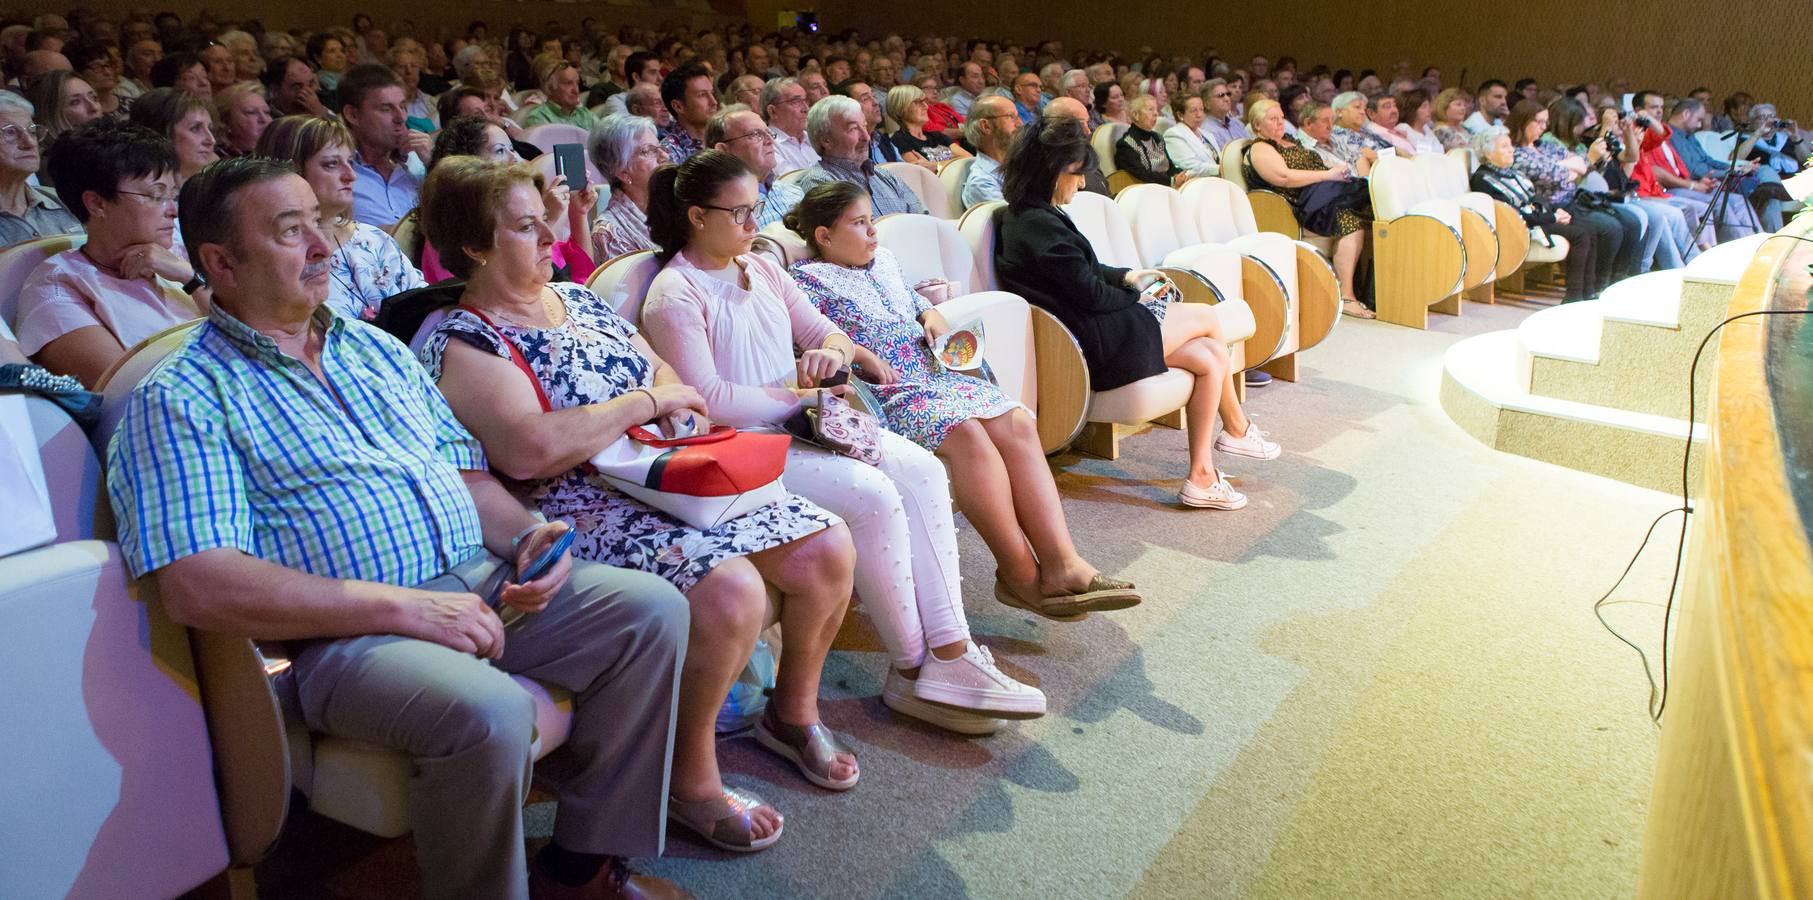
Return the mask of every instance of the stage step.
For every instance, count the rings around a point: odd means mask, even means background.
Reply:
[[[1724,318],[1737,281],[1766,236],[1758,235],[1721,245],[1701,255],[1684,269],[1646,273],[1614,284],[1599,300],[1544,309],[1528,317],[1517,331],[1525,356],[1516,363],[1530,394],[1684,420],[1688,413],[1688,372],[1692,357],[1705,335]],[[1702,355],[1701,368],[1708,372],[1716,357],[1714,344]],[[1706,379],[1700,380],[1696,410],[1704,410]]]
[[[1526,363],[1530,358],[1520,339],[1520,329],[1477,335],[1454,344],[1445,354],[1441,402],[1450,417],[1477,440],[1500,450],[1670,493],[1679,492],[1682,455],[1690,427],[1683,419],[1530,393]],[[1705,426],[1692,426],[1694,440],[1704,440]]]

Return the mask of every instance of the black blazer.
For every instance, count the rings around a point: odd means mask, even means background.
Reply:
[[[1100,264],[1090,244],[1065,214],[1048,203],[1009,206],[997,212],[997,236],[994,252],[997,280],[1002,289],[1018,294],[1034,305],[1051,312],[1072,331],[1083,351],[1094,390],[1107,390],[1166,372],[1159,321],[1139,303],[1139,293],[1123,284],[1127,269]]]

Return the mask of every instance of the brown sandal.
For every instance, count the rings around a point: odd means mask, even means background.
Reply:
[[[827,790],[844,791],[854,787],[860,778],[860,770],[843,780],[836,780],[829,774],[838,754],[846,754],[854,758],[855,754],[846,747],[839,736],[821,722],[808,725],[794,725],[781,722],[770,704],[754,728],[756,738],[763,746],[792,763],[808,781]]]
[[[754,837],[752,810],[769,805],[755,794],[726,786],[718,797],[695,801],[683,801],[670,795],[668,799],[668,819],[682,825],[713,846],[732,852],[753,852],[765,849],[778,841],[784,830],[784,821],[772,834],[760,839]]]
[[[1342,315],[1356,318],[1370,320],[1376,318],[1376,313],[1356,299],[1344,299],[1342,303]]]

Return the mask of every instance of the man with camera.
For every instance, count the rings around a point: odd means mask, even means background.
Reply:
[[[1732,168],[1730,160],[1715,159],[1695,137],[1708,122],[1708,112],[1700,101],[1689,98],[1676,101],[1671,108],[1667,124],[1670,130],[1669,143],[1693,178],[1724,179]],[[1780,182],[1780,173],[1771,166],[1758,166],[1753,159],[1737,159],[1736,165],[1737,176],[1729,190],[1747,198],[1755,209],[1763,229],[1774,232],[1783,226],[1782,201],[1792,199]],[[1760,129],[1746,133],[1743,129],[1733,132],[1730,137],[1741,147],[1751,134],[1760,139],[1766,136]]]
[[[1664,119],[1665,99],[1658,91],[1642,90],[1633,95],[1632,105],[1637,125],[1644,130],[1641,158],[1632,174],[1639,186],[1639,195],[1680,206],[1691,218],[1702,219],[1713,204],[1720,184],[1728,173],[1707,171],[1697,175],[1690,171],[1670,139],[1675,131]],[[1734,190],[1729,189],[1717,198],[1719,206],[1710,220],[1718,240],[1728,240],[1754,233],[1761,227],[1755,213]],[[1730,180],[1734,189],[1741,172]]]

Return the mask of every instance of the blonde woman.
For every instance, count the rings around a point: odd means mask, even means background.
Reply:
[[[255,81],[244,81],[233,84],[213,97],[216,122],[216,149],[222,158],[241,156],[255,151],[260,138],[273,119],[263,86]]]
[[[934,169],[954,158],[968,157],[972,155],[946,134],[926,128],[929,121],[929,102],[921,89],[915,86],[903,85],[889,89],[886,95],[884,129],[901,156],[901,160]]]

